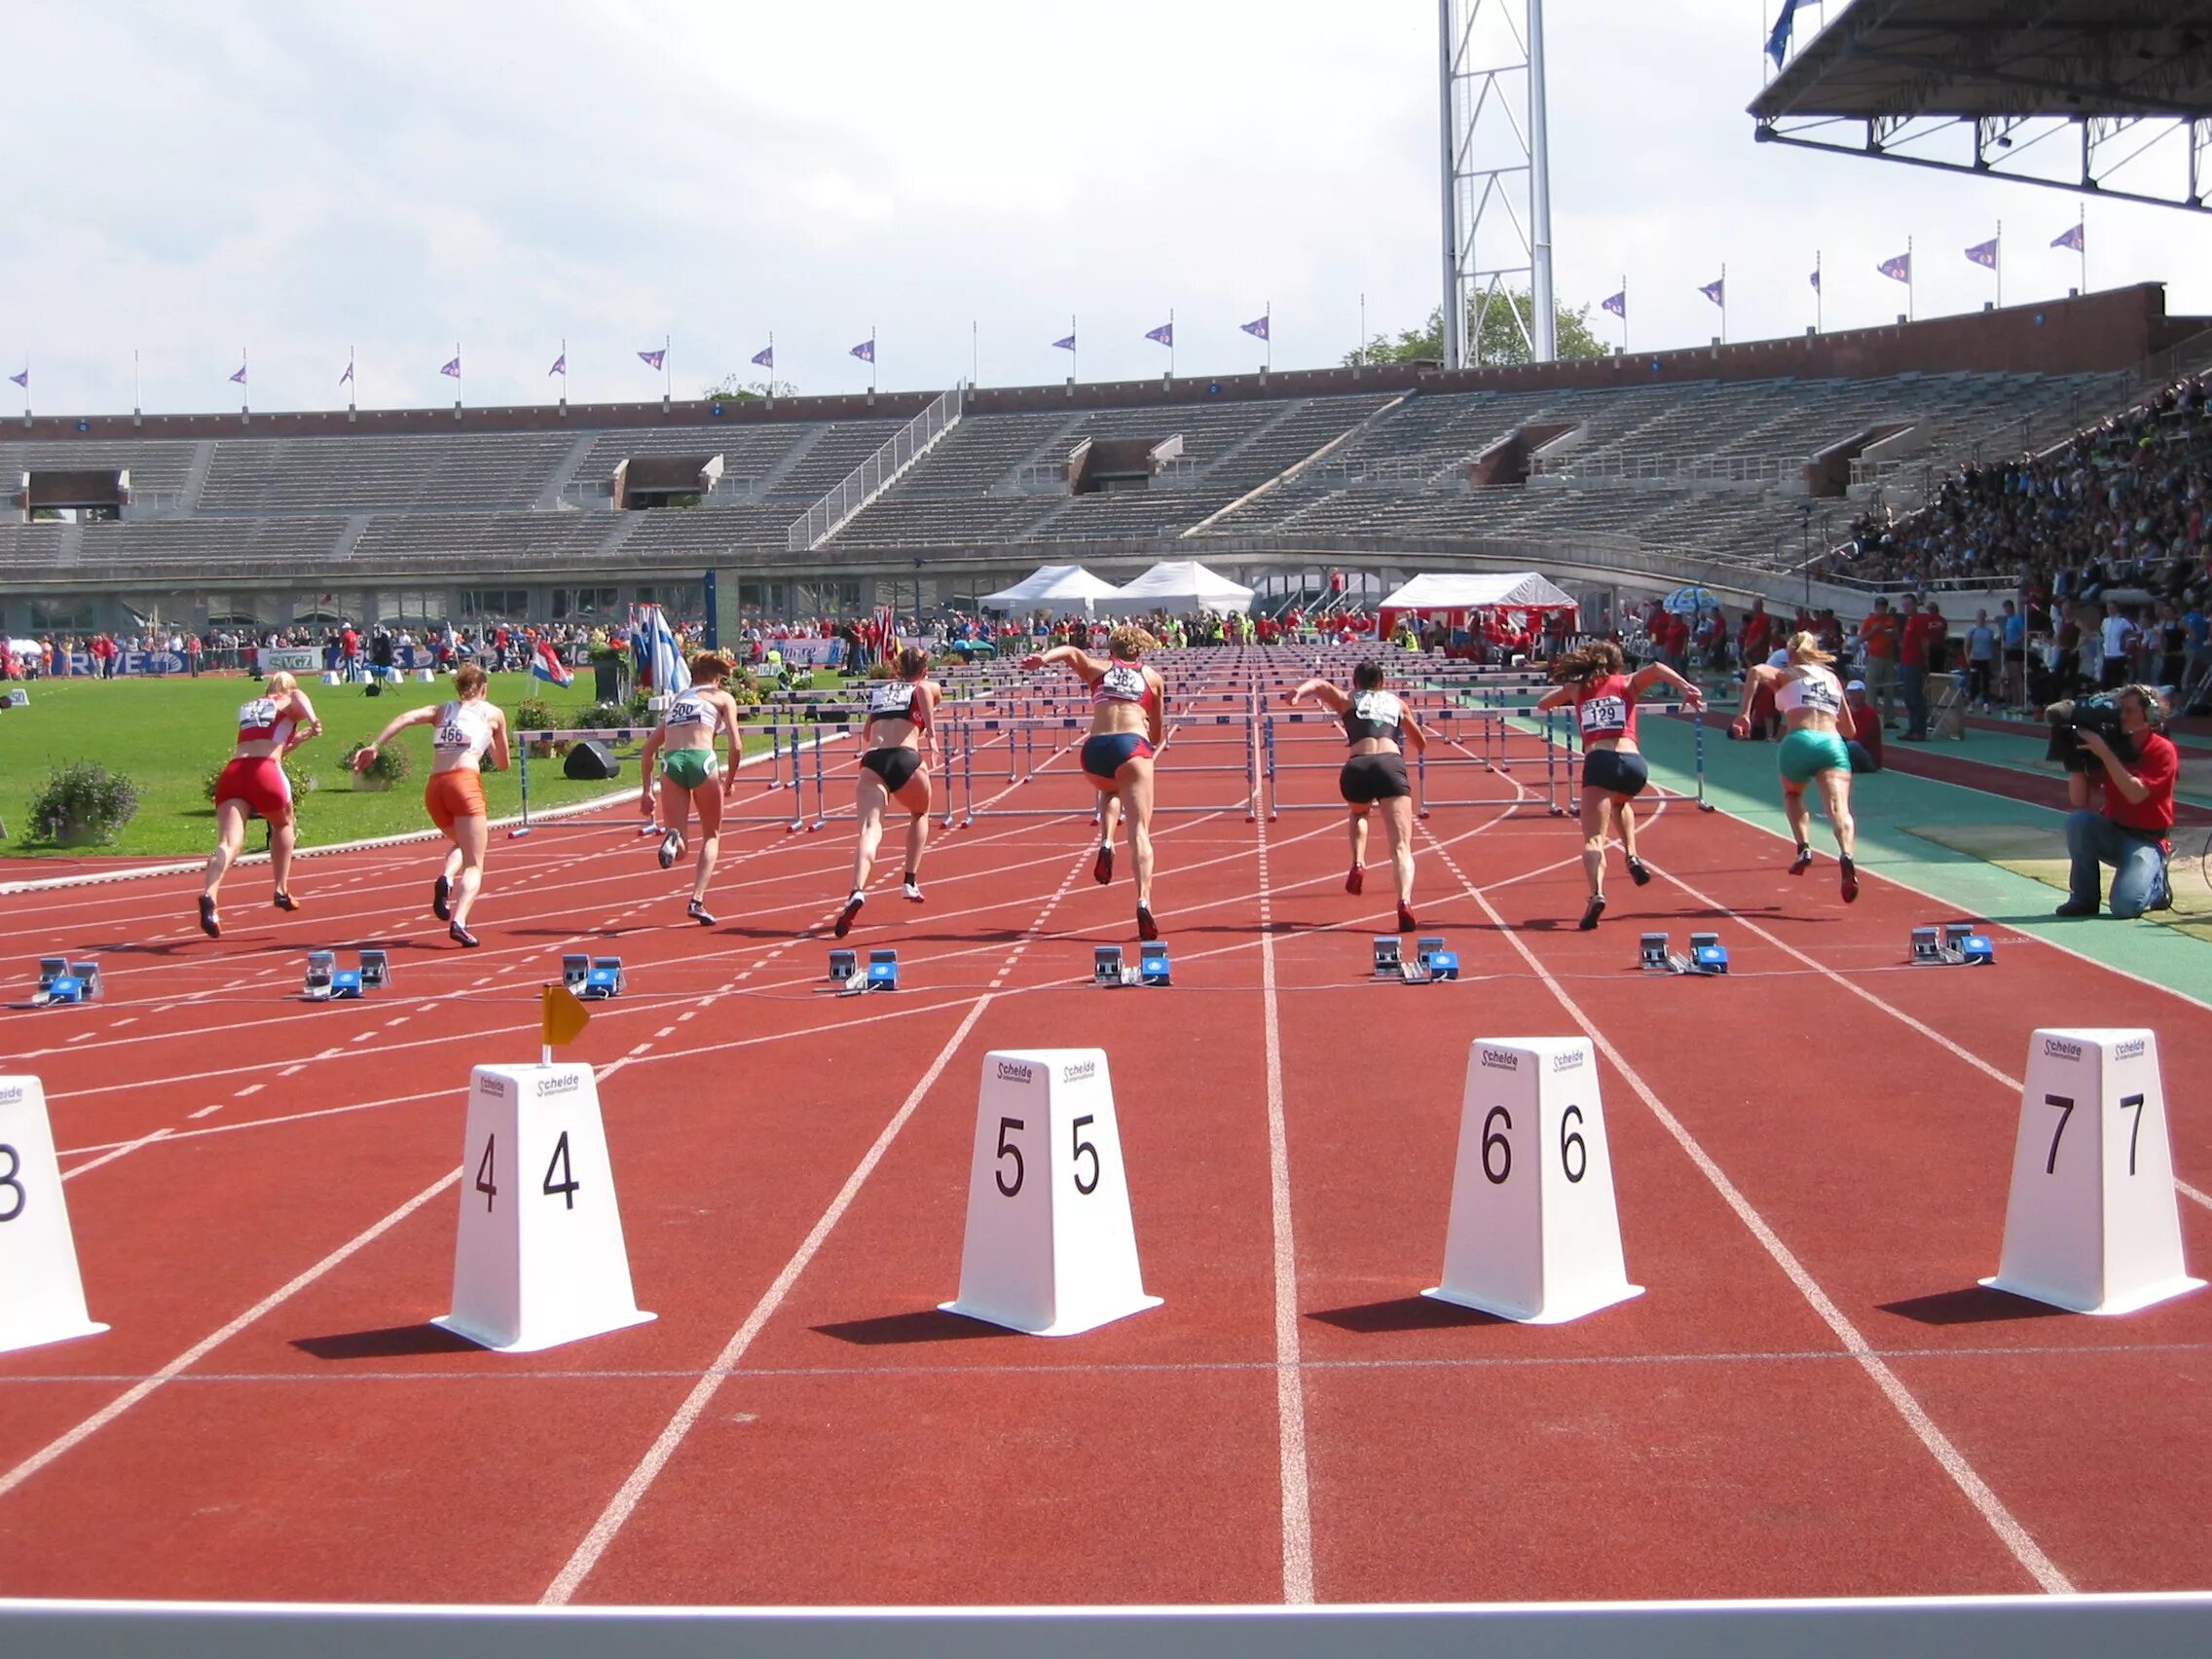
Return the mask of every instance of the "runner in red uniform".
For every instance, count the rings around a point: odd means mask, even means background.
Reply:
[[[281,763],[283,755],[322,733],[322,725],[292,674],[279,671],[267,682],[267,695],[248,700],[239,711],[235,756],[220,774],[214,791],[219,842],[207,862],[203,891],[199,902],[200,926],[209,938],[220,938],[218,900],[222,880],[241,848],[247,823],[255,813],[268,821],[275,905],[287,912],[299,907],[288,892],[288,869],[297,838],[293,804]]]

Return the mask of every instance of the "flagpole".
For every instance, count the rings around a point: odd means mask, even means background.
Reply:
[[[672,344],[672,336],[664,332],[663,367],[664,371],[664,401],[672,398],[673,372],[671,364],[670,351]]]
[[[1169,335],[1170,366],[1169,379],[1174,378],[1175,348],[1174,339],[1174,324],[1175,316],[1174,308],[1170,307]]]
[[[1721,342],[1724,346],[1727,342],[1727,329],[1726,287],[1725,283],[1726,268],[1724,261],[1720,269],[1721,301],[1720,305],[1721,318]]]
[[[1996,222],[1996,239],[1994,270],[1996,276],[1996,307],[2001,310],[2003,305],[2002,271],[2002,223],[2001,219]]]
[[[1070,370],[1070,377],[1071,382],[1078,378],[1078,344],[1071,344]],[[1077,315],[1071,313],[1070,335],[1071,342],[1079,342],[1080,338],[1077,327]]]
[[[2084,296],[2089,292],[2086,276],[2085,229],[2085,203],[2079,209],[2077,242],[2077,250],[2080,262],[2080,293]]]
[[[1913,238],[1908,235],[1907,243],[1907,254],[1908,322],[1916,320],[1916,276],[1912,262],[1913,244]]]
[[[1267,348],[1265,359],[1266,368],[1272,372],[1272,299],[1267,304],[1264,314],[1267,320]]]
[[[1359,319],[1358,359],[1360,367],[1366,367],[1368,346],[1365,294],[1361,292],[1359,296]]]
[[[250,386],[249,373],[249,355],[245,347],[241,345],[241,365],[240,381],[241,387],[241,416],[249,412]]]
[[[972,317],[972,356],[970,387],[976,387],[979,378],[979,320]]]
[[[1621,349],[1624,355],[1628,345],[1628,312],[1629,308],[1625,273],[1621,276],[1622,309],[1620,317],[1621,329]]]
[[[1822,253],[1817,248],[1816,253],[1815,288],[1816,292],[1816,334],[1825,332],[1825,289],[1819,278],[1822,273]]]
[[[870,391],[872,395],[877,386],[877,335],[876,325],[871,324],[869,362],[870,366]]]

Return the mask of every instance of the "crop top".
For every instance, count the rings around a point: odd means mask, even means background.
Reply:
[[[1093,705],[1113,702],[1138,705],[1150,710],[1154,702],[1154,692],[1151,682],[1141,666],[1117,661],[1111,664],[1104,674],[1090,688]]]
[[[878,720],[896,719],[906,720],[919,730],[929,726],[930,701],[917,682],[893,681],[877,684],[871,689],[866,724],[871,725]]]
[[[280,716],[276,699],[264,697],[250,700],[240,706],[238,719],[238,736],[240,742],[267,741],[281,746],[287,742],[297,722],[288,705]]]
[[[680,693],[673,702],[666,717],[665,724],[671,727],[682,725],[703,726],[710,738],[720,729],[721,717],[718,705],[696,689]]]
[[[1807,710],[1834,717],[1839,713],[1844,701],[1842,687],[1834,675],[1825,668],[1815,665],[1800,668],[1777,688],[1775,699],[1777,709],[1785,713]]]
[[[1380,739],[1397,742],[1400,737],[1404,714],[1402,702],[1395,694],[1385,690],[1361,690],[1353,694],[1342,721],[1348,741]]]
[[[492,743],[493,731],[490,718],[482,703],[454,701],[441,705],[434,725],[433,747],[440,758],[459,756],[470,764],[477,764]]]
[[[1633,742],[1636,736],[1637,704],[1631,682],[1626,675],[1614,674],[1585,688],[1578,689],[1575,695],[1576,718],[1583,739],[1620,738]]]

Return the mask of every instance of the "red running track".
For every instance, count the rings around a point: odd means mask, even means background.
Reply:
[[[46,1079],[98,1338],[0,1357],[0,1595],[397,1601],[895,1604],[1501,1600],[2161,1589],[2212,1583],[2212,1426],[2195,1403],[2212,1361],[2212,1296],[2112,1321],[2059,1316],[1973,1286],[1996,1263],[2026,1035],[2036,1023],[2154,1024],[2162,1047],[2191,1259],[2205,1263],[2212,1132],[2184,1083],[2212,1061],[2207,1010],[1999,930],[2000,966],[1982,975],[1892,970],[1927,902],[1875,878],[1847,911],[1826,864],[1792,881],[1769,835],[1671,803],[1646,830],[1652,887],[1618,887],[1604,929],[1580,935],[1575,832],[1527,806],[1440,809],[1421,840],[1419,912],[1460,948],[1466,979],[1421,990],[1368,983],[1368,933],[1388,924],[1387,871],[1348,900],[1337,812],[1179,814],[1162,821],[1158,909],[1175,951],[1175,990],[1106,996],[1088,987],[1090,943],[1130,940],[1128,881],[1093,887],[1083,819],[978,819],[932,851],[920,909],[879,887],[852,942],[899,946],[906,990],[855,1002],[818,994],[850,832],[732,836],[709,932],[682,921],[682,884],[615,813],[497,847],[476,953],[450,949],[422,907],[434,851],[383,848],[303,866],[299,917],[255,908],[257,871],[235,879],[219,945],[192,927],[189,880],[162,878],[11,899],[18,953],[98,953],[110,981],[98,1005],[8,1016],[6,1067]],[[574,1055],[598,1065],[639,1297],[658,1321],[532,1357],[486,1354],[425,1323],[447,1308],[466,1068],[534,1051],[535,987],[564,948],[619,951],[634,989],[597,1012]],[[1647,1295],[1567,1327],[1520,1327],[1420,1300],[1440,1262],[1466,1047],[1475,1035],[1580,1030],[1599,1040],[1629,1268]],[[934,1311],[955,1290],[977,1074],[992,1046],[1101,1046],[1110,1053],[1147,1285],[1165,1306],[1077,1339],[1029,1341]],[[311,1009],[292,999],[305,947],[386,943],[396,980],[381,998]],[[1722,931],[1731,977],[1651,980],[1629,966],[1641,926]],[[1003,794],[1001,807],[1080,802],[1064,753]],[[1241,737],[1202,732],[1181,754],[1222,762]],[[1327,769],[1284,773],[1293,799],[1325,796]],[[1328,738],[1306,727],[1284,758],[1327,759]]]

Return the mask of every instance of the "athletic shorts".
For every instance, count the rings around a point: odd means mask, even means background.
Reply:
[[[1411,790],[1403,756],[1396,753],[1379,752],[1348,757],[1340,773],[1340,793],[1348,804],[1363,805],[1410,795]]]
[[[275,827],[289,822],[294,812],[288,785],[278,759],[273,756],[253,758],[234,758],[223,768],[216,785],[215,799],[218,808],[225,800],[238,800]]]
[[[1632,797],[1641,793],[1648,785],[1648,766],[1641,754],[1610,749],[1588,750],[1583,756],[1583,786],[1587,789],[1595,788],[1620,796]]]
[[[1081,769],[1093,780],[1116,780],[1121,768],[1133,759],[1153,757],[1155,751],[1147,738],[1139,733],[1124,732],[1089,736],[1083,745],[1081,752]]]
[[[1851,771],[1851,760],[1844,742],[1837,733],[1801,728],[1789,732],[1783,741],[1778,756],[1779,773],[1788,783],[1802,787],[1821,772],[1830,770]]]
[[[661,758],[662,775],[686,790],[694,790],[709,782],[717,775],[717,756],[712,749],[692,749],[678,751],[663,751]]]
[[[867,751],[860,760],[860,767],[879,777],[888,793],[896,794],[911,780],[923,765],[924,757],[919,750],[906,747],[887,747]]]
[[[424,790],[424,805],[433,823],[442,830],[451,831],[457,820],[466,817],[486,817],[487,810],[479,773],[471,767],[431,773]]]

